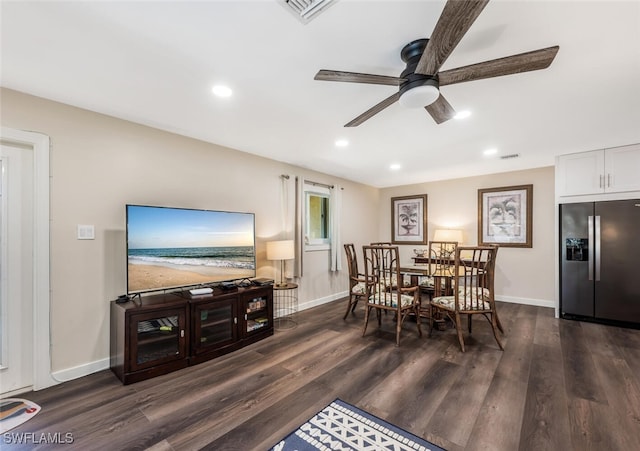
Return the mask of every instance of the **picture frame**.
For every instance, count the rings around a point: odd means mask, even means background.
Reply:
[[[533,185],[524,185],[482,189],[478,189],[478,245],[498,245],[502,247],[513,247],[532,248],[532,218],[533,196]]]
[[[391,197],[391,216],[392,244],[427,244],[427,194],[417,195],[395,197]]]

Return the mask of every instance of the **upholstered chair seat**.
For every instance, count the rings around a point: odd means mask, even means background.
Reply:
[[[444,314],[451,319],[455,326],[461,350],[465,351],[464,339],[462,333],[461,316],[466,315],[468,323],[468,332],[472,333],[472,317],[478,314],[484,316],[490,323],[494,337],[500,349],[504,349],[498,335],[498,330],[504,333],[498,318],[494,294],[494,283],[495,265],[498,248],[494,246],[484,246],[464,247],[458,246],[455,251],[455,264],[453,269],[454,279],[452,295],[434,297],[430,303],[430,326],[429,331],[430,337],[433,330],[434,316],[439,313]]]
[[[365,336],[370,315],[373,310],[377,312],[378,326],[382,326],[382,312],[389,313],[394,313],[396,332],[396,346],[399,346],[401,330],[405,319],[410,315],[414,316],[419,336],[423,336],[420,326],[420,294],[418,286],[405,286],[405,282],[400,272],[398,247],[387,245],[372,245],[370,246],[363,246],[366,298],[365,321],[362,335]]]

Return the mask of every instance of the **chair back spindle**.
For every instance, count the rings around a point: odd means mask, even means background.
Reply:
[[[347,309],[342,319],[346,319],[350,312],[353,313],[359,300],[365,298],[366,294],[366,290],[365,275],[359,272],[358,267],[358,262],[355,247],[353,243],[344,244],[347,261],[347,265],[349,273],[349,295]]]
[[[365,274],[365,279],[369,281],[366,285],[366,300],[365,321],[363,336],[365,335],[370,313],[372,310],[376,310],[379,327],[381,326],[381,311],[395,312],[396,330],[396,345],[399,345],[402,323],[410,313],[415,315],[419,335],[421,336],[419,308],[420,304],[419,290],[418,286],[405,287],[400,271],[399,252],[397,246],[383,246],[363,246]]]
[[[504,332],[498,318],[494,294],[494,281],[496,257],[498,249],[496,246],[468,246],[464,247],[458,246],[455,251],[455,263],[453,267],[454,289],[453,295],[435,297],[430,304],[431,318],[438,311],[445,313],[454,323],[457,330],[458,338],[462,352],[465,350],[461,324],[461,316],[467,314],[469,334],[472,329],[472,317],[477,314],[483,315],[490,323],[497,343],[502,351],[503,347],[496,331]],[[433,328],[433,320],[430,320],[430,335]]]

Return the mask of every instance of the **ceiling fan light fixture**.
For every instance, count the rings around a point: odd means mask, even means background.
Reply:
[[[404,108],[422,108],[432,104],[437,100],[440,95],[437,82],[433,79],[429,79],[422,84],[413,87],[409,87],[405,90],[401,90],[399,102]]]

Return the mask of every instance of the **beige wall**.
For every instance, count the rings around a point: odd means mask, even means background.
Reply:
[[[51,138],[51,306],[52,370],[57,372],[96,362],[104,364],[109,355],[109,302],[126,291],[125,208],[126,203],[255,212],[256,218],[258,276],[275,277],[275,267],[265,257],[265,242],[274,238],[281,239],[280,194],[280,174],[296,175],[329,184],[338,183],[344,187],[342,240],[362,243],[377,240],[378,228],[376,221],[379,193],[377,189],[229,149],[1,88],[1,126],[43,133]],[[315,252],[305,255],[304,276],[300,281],[299,297],[302,305],[334,299],[348,288],[345,273],[330,273],[328,252]],[[76,227],[79,223],[95,225],[96,240],[76,240]]]
[[[265,258],[265,241],[281,237],[280,198],[280,173],[330,184],[338,183],[344,187],[341,231],[343,243],[352,242],[358,247],[373,241],[385,241],[390,239],[390,197],[420,193],[428,194],[429,239],[437,226],[463,228],[466,243],[476,243],[477,189],[533,183],[534,187],[533,249],[501,248],[498,259],[497,292],[505,300],[552,305],[554,272],[553,247],[554,228],[553,167],[548,168],[390,188],[381,190],[263,158],[5,89],[0,89],[1,126],[44,133],[51,138],[51,302],[52,370],[58,372],[95,363],[104,366],[109,354],[109,302],[125,291],[125,204],[130,203],[254,212],[256,217],[258,276],[275,277],[275,266]],[[345,270],[339,273],[330,273],[328,252],[306,252],[299,294],[302,306],[335,299],[347,290]],[[94,224],[97,239],[89,241],[76,239],[77,224]],[[409,262],[414,246],[401,246],[402,260]]]
[[[381,239],[391,239],[391,197],[420,194],[428,194],[428,238],[432,239],[435,228],[452,228],[463,229],[464,244],[477,244],[477,189],[518,185],[533,184],[533,248],[500,248],[496,265],[496,292],[499,299],[515,302],[542,305],[551,307],[555,305],[554,283],[555,277],[554,250],[554,167],[546,167],[536,169],[412,185],[391,188],[381,190],[379,211]],[[404,245],[400,247],[403,261],[411,261],[412,250],[420,246]]]

